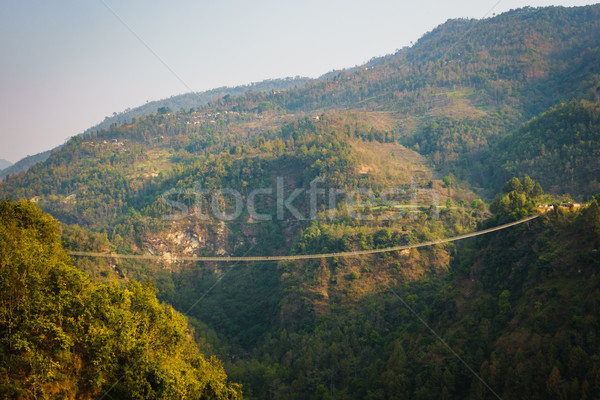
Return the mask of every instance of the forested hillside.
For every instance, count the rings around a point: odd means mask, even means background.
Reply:
[[[497,177],[498,181],[503,181],[516,174],[528,174],[553,193],[569,193],[579,196],[590,196],[600,191],[600,106],[596,103],[572,101],[555,107],[524,125],[501,141],[494,149],[495,159],[493,165],[499,167],[489,175]]]
[[[32,156],[28,156],[20,160],[13,165],[8,166],[0,171],[0,181],[9,175],[15,175],[21,172],[25,172],[32,166],[36,164],[44,162],[50,156],[51,152],[50,150]]]
[[[83,134],[88,134],[105,129],[109,129],[111,125],[118,125],[131,122],[133,119],[156,113],[160,111],[179,111],[183,109],[197,108],[205,105],[212,101],[223,97],[242,96],[247,92],[262,92],[286,90],[293,87],[302,86],[308,82],[309,78],[295,77],[296,78],[273,79],[235,87],[224,87],[213,89],[203,92],[190,93],[169,97],[171,98],[148,102],[141,106],[119,113],[115,113],[111,116],[107,116],[104,121],[86,130]]]
[[[380,259],[367,262],[375,276],[379,275],[378,288],[363,296],[354,288],[352,301],[329,289],[328,309],[314,310],[312,318],[300,320],[289,314],[281,315],[280,326],[252,354],[256,359],[236,361],[231,369],[232,375],[244,381],[246,393],[261,398],[328,398],[361,399],[365,398],[412,399],[451,398],[491,399],[496,397],[461,361],[473,369],[501,398],[524,399],[597,398],[600,394],[600,364],[598,360],[598,247],[600,243],[600,209],[596,200],[581,212],[558,211],[522,226],[496,233],[453,247],[448,247],[452,260],[447,274],[436,274],[411,282],[396,276],[397,282],[386,283]],[[407,303],[462,359],[455,356],[406,308]],[[303,280],[318,285],[321,278],[303,269]],[[409,258],[397,257],[401,269],[408,268],[416,253]]]
[[[0,184],[0,199],[30,200],[63,224],[62,241],[67,250],[117,254],[102,258],[78,257],[72,262],[91,279],[71,270],[51,228],[55,253],[82,295],[64,292],[64,297],[91,302],[91,325],[98,314],[86,292],[103,293],[104,307],[124,317],[133,348],[118,335],[107,339],[126,358],[149,343],[142,332],[174,328],[177,342],[156,347],[156,357],[139,366],[160,376],[138,374],[142,380],[163,379],[162,394],[203,384],[200,365],[205,365],[193,346],[185,321],[155,298],[187,313],[203,351],[219,357],[232,380],[242,383],[246,399],[291,399],[494,398],[492,390],[504,398],[594,398],[599,396],[597,326],[598,200],[591,200],[599,190],[598,106],[600,78],[600,5],[572,8],[525,8],[482,20],[451,20],[423,36],[415,45],[356,68],[328,74],[302,86],[219,97],[203,105],[178,109],[166,108],[75,137],[27,172],[10,175]],[[178,256],[237,256],[326,253],[387,248],[451,237],[537,214],[540,204],[554,204],[537,220],[474,240],[377,255],[279,263],[196,263],[179,261]],[[47,357],[66,357],[68,373],[55,366],[65,387],[77,387],[65,377],[76,375],[92,381],[86,393],[98,393],[121,372],[121,363],[100,374],[74,362],[56,345],[34,351]],[[140,329],[131,307],[140,295],[164,327]],[[31,203],[2,203],[5,210],[25,210],[44,219]],[[232,396],[238,396],[238,386],[226,386],[223,373],[215,364],[217,379]],[[17,362],[3,374],[7,383],[22,371]],[[181,377],[165,354],[181,354]],[[52,329],[67,317],[50,307]],[[19,374],[14,390],[31,390],[27,380]],[[155,260],[126,259],[123,254],[157,256]],[[463,361],[454,355],[431,331],[436,331]],[[568,195],[587,204],[581,209],[570,203]],[[6,268],[12,267],[12,250],[6,250]],[[44,383],[56,378],[40,371]],[[149,287],[135,283],[151,281],[157,298]],[[122,390],[139,390],[134,381]],[[6,238],[7,249],[20,247]],[[118,323],[108,318],[107,329]]]
[[[81,272],[74,267],[61,245],[59,227],[54,219],[29,202],[11,203],[3,200],[0,204],[0,390],[2,398],[40,399],[63,398],[91,399],[110,394],[110,398],[135,398],[156,399],[179,398],[209,399],[242,398],[239,385],[228,384],[221,363],[213,358],[207,360],[200,354],[184,317],[169,306],[159,303],[151,286],[131,282],[125,287],[93,283]]]

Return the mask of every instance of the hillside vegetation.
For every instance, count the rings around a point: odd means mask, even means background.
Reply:
[[[597,339],[598,198],[598,109],[600,65],[600,5],[572,8],[524,8],[483,20],[451,20],[423,36],[415,45],[353,69],[335,72],[300,86],[219,97],[203,105],[173,110],[168,107],[76,137],[25,173],[10,175],[0,185],[0,198],[32,201],[63,224],[62,242],[68,250],[117,253],[107,258],[79,257],[72,262],[92,280],[69,271],[78,284],[123,300],[106,300],[107,308],[116,307],[136,326],[129,304],[138,296],[148,296],[149,308],[179,334],[176,345],[158,345],[156,359],[146,359],[165,380],[164,393],[196,384],[197,365],[185,356],[178,357],[186,377],[177,376],[164,356],[194,345],[182,318],[157,302],[151,289],[135,282],[152,282],[158,299],[188,313],[195,339],[206,353],[219,357],[232,380],[242,383],[246,399],[300,399],[495,398],[490,388],[504,398],[592,398],[599,397]],[[178,261],[176,256],[237,256],[322,253],[385,248],[455,236],[537,213],[539,204],[555,204],[554,210],[535,220],[476,240],[369,256],[286,263],[195,263]],[[121,369],[110,370],[94,390],[104,389]],[[159,261],[125,259],[117,254],[156,255]],[[240,389],[218,377],[228,395],[237,396]],[[583,208],[558,205],[570,198],[586,203]],[[143,347],[148,343],[132,329],[131,340]],[[462,362],[432,333],[432,329],[461,357]],[[37,209],[27,202],[17,207]],[[134,383],[123,390],[138,390]]]
[[[211,399],[242,398],[239,385],[229,384],[220,362],[213,358],[206,360],[200,353],[192,338],[185,318],[171,307],[158,302],[152,287],[130,282],[124,289],[117,286],[93,283],[72,265],[61,245],[59,228],[55,220],[29,202],[11,203],[3,200],[0,204],[0,390],[2,398],[41,399],[63,398],[94,399],[109,393],[111,398],[173,399],[178,398]]]
[[[133,119],[152,114],[168,111],[177,111],[197,108],[205,105],[211,101],[223,97],[242,96],[247,92],[263,92],[284,90],[298,86],[302,86],[308,82],[309,78],[295,77],[296,78],[275,79],[271,79],[246,85],[231,87],[222,87],[202,92],[189,93],[170,97],[171,98],[148,102],[141,106],[126,110],[120,113],[115,113],[111,116],[107,116],[104,121],[86,130],[83,134],[89,134],[101,130],[109,129],[113,125],[119,125],[125,123],[130,123]]]
[[[16,175],[22,172],[26,172],[31,166],[41,163],[48,159],[52,151],[49,150],[32,156],[28,156],[20,160],[13,165],[7,166],[4,169],[0,170],[0,181],[6,177],[10,175]]]
[[[503,139],[494,150],[495,156],[494,164],[499,166],[499,180],[503,181],[516,174],[528,174],[553,193],[569,193],[588,197],[600,191],[600,105],[593,103],[573,101],[553,108],[525,124],[516,131]]]

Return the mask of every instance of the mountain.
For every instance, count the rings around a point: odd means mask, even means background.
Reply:
[[[0,159],[0,171],[13,165],[11,162],[3,159]]]
[[[433,159],[437,165],[477,186],[485,185],[486,179],[476,172],[485,167],[489,150],[501,136],[517,128],[523,123],[557,104],[575,99],[598,101],[598,68],[600,64],[598,10],[597,6],[565,8],[561,7],[529,8],[514,10],[496,17],[483,20],[451,20],[423,36],[413,47],[403,49],[395,54],[379,58],[361,67],[328,74],[308,85],[302,80],[267,81],[260,97],[266,105],[270,104],[290,113],[316,113],[328,109],[355,109],[390,113],[396,123],[395,130],[402,143]],[[125,113],[85,132],[90,133],[109,128],[111,124],[129,122],[135,117],[157,112],[158,108],[179,111],[181,107],[195,108],[224,92],[219,89],[206,95],[187,94],[142,107],[131,113]],[[482,195],[493,197],[493,189],[485,186]],[[236,93],[243,93],[247,88],[240,88]],[[274,85],[286,90],[271,89]]]
[[[599,260],[597,254],[600,243],[600,209],[595,201],[582,212],[559,211],[524,225],[481,237],[449,249],[452,255],[448,274],[429,275],[424,279],[408,282],[397,277],[399,283],[387,282],[379,259],[366,262],[371,272],[365,272],[348,288],[345,295],[355,300],[341,300],[342,291],[328,290],[330,310],[309,310],[314,313],[312,319],[298,320],[295,314],[281,314],[278,327],[254,350],[252,358],[235,362],[231,374],[245,382],[245,391],[257,398],[304,398],[303,393],[312,393],[311,399],[326,394],[334,398],[496,398],[533,399],[564,398],[596,398],[600,393],[600,370],[597,339],[598,315],[596,310]],[[325,280],[315,266],[297,271],[306,285],[320,287]],[[417,254],[395,258],[400,265],[400,271],[406,271]],[[375,279],[376,286],[365,294],[363,279]],[[419,257],[427,256],[419,250]]]
[[[142,117],[159,111],[157,110],[167,110],[178,111],[182,109],[191,109],[203,106],[213,100],[227,96],[243,96],[247,91],[258,92],[278,91],[285,90],[290,88],[302,86],[308,82],[310,78],[295,77],[294,78],[272,79],[234,87],[222,87],[202,92],[189,93],[173,96],[167,99],[149,102],[141,106],[108,116],[100,123],[86,130],[83,134],[89,134],[96,131],[107,129],[114,124],[119,124],[131,122],[135,118]]]
[[[504,179],[489,179],[494,146],[538,113],[575,97],[582,100],[595,101],[600,49],[600,5],[574,8],[555,7],[517,10],[481,21],[467,20],[451,20],[424,36],[413,47],[377,60],[368,66],[338,73],[302,86],[276,92],[252,92],[240,97],[226,96],[210,105],[173,113],[148,116],[120,126],[114,124],[106,130],[96,130],[62,150],[29,176],[0,188],[0,193],[16,198],[54,195],[66,197],[76,193],[78,201],[68,222],[84,223],[92,209],[105,208],[116,200],[118,204],[97,215],[119,215],[131,207],[138,210],[142,203],[132,203],[139,188],[150,185],[166,185],[166,176],[176,166],[191,165],[196,157],[230,151],[234,157],[249,158],[251,153],[262,149],[254,143],[262,138],[274,141],[277,130],[291,121],[328,112],[343,113],[340,131],[360,131],[357,136],[364,141],[397,142],[428,158],[440,175],[453,175],[459,180],[476,187],[480,196],[491,199]],[[103,178],[95,183],[109,186],[114,182],[127,186],[129,199],[118,200],[108,192],[101,194],[92,189],[93,181],[83,179],[90,172]],[[352,126],[352,112],[360,116],[362,126],[358,130]],[[579,188],[594,177],[583,174],[577,177]],[[124,146],[104,145],[102,140],[119,140]],[[105,147],[114,156],[112,161],[100,153]],[[83,157],[74,160],[69,152],[75,150]],[[43,183],[51,178],[56,186],[51,189]],[[87,198],[98,204],[87,209]],[[558,186],[548,181],[547,190]],[[117,168],[117,164],[128,169],[128,173]],[[68,177],[63,176],[64,168],[70,171]]]
[[[160,100],[149,102],[144,105],[119,113],[115,113],[110,117],[106,117],[104,121],[84,131],[82,135],[88,135],[101,130],[108,129],[112,125],[130,122],[134,119],[158,112],[160,110],[172,110],[191,109],[203,106],[215,99],[227,96],[240,96],[247,92],[278,91],[304,85],[310,79],[299,77],[294,78],[274,79],[233,87],[223,87],[201,92],[183,94]],[[44,161],[50,156],[52,149],[41,153],[23,158],[14,165],[8,162],[3,166],[0,159],[0,181],[9,175],[14,175],[28,170],[31,166]]]
[[[492,152],[495,156],[494,165],[498,181],[505,181],[511,176],[518,174],[528,175],[554,193],[571,193],[581,198],[589,198],[600,191],[600,131],[600,106],[596,103],[572,101],[555,107],[526,123],[514,132],[502,139]]]
[[[73,258],[73,263],[94,281],[125,286],[134,281],[154,282],[157,298],[186,313],[204,350],[221,358],[230,377],[243,385],[246,398],[382,398],[492,398],[495,392],[506,398],[596,398],[599,392],[594,297],[598,219],[593,183],[597,172],[597,98],[600,69],[600,5],[571,8],[553,7],[519,9],[485,20],[450,20],[423,36],[415,45],[353,69],[334,72],[300,86],[219,97],[200,107],[177,109],[162,105],[148,114],[73,138],[43,162],[0,183],[0,198],[30,199],[63,224],[62,240],[67,250],[115,255]],[[448,238],[538,213],[538,204],[554,204],[550,212],[530,222],[468,241],[368,255],[281,262],[226,263],[186,261],[179,256],[249,256],[317,254],[375,250]],[[565,192],[589,204],[567,204]]]
[[[14,175],[18,174],[22,172],[26,172],[32,166],[47,160],[51,153],[51,150],[31,156],[28,156],[20,160],[16,163],[4,169],[0,170],[0,181],[4,179],[9,175]]]

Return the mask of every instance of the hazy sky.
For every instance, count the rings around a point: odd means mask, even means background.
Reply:
[[[595,1],[473,0],[439,1],[369,0],[302,1],[272,0],[170,1],[62,0],[0,0],[0,157],[15,163],[20,158],[52,148],[116,112],[154,100],[192,91],[202,91],[221,86],[230,86],[295,75],[317,77],[331,70],[359,65],[374,57],[391,53],[417,39],[447,19],[461,17],[480,18],[525,6],[561,5],[570,6],[591,4]]]

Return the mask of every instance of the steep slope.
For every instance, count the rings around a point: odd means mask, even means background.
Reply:
[[[593,99],[595,95],[591,91],[597,82],[597,55],[600,6],[567,8],[560,7],[528,8],[511,11],[496,17],[483,20],[450,20],[423,36],[413,47],[403,49],[393,55],[382,58],[375,65],[331,76],[327,80],[271,97],[277,99],[289,109],[316,109],[326,107],[363,107],[369,109],[403,110],[415,114],[420,114],[462,103],[485,112],[501,110],[506,107],[524,112],[530,117],[565,99],[582,96]],[[532,91],[546,89],[548,94],[532,96]]]
[[[63,239],[71,250],[162,255],[161,261],[79,258],[76,265],[97,280],[121,282],[153,280],[159,296],[179,310],[191,310],[191,322],[252,398],[484,398],[487,394],[460,361],[456,360],[404,306],[403,300],[421,315],[499,392],[511,395],[503,376],[490,376],[484,366],[497,360],[491,349],[503,336],[513,305],[526,300],[524,285],[536,285],[522,269],[508,278],[501,274],[531,261],[527,246],[534,246],[527,230],[499,234],[508,245],[495,243],[489,254],[449,245],[358,259],[348,258],[306,263],[198,264],[174,261],[174,255],[258,255],[324,252],[379,248],[426,241],[473,231],[490,213],[461,177],[496,190],[498,182],[488,173],[493,146],[540,112],[571,98],[596,100],[600,6],[576,8],[521,9],[482,21],[452,20],[423,37],[415,46],[356,69],[334,73],[307,85],[275,93],[250,92],[241,97],[226,96],[196,109],[157,113],[74,138],[37,166],[0,184],[0,197],[31,199],[67,225]],[[511,286],[496,288],[486,275],[476,283],[479,297],[465,299],[454,289],[469,285],[469,277],[488,265]],[[564,375],[579,382],[573,393],[582,394],[584,380],[590,397],[596,394],[594,378],[566,371],[563,358],[551,358],[560,374],[552,379],[564,387]],[[535,201],[523,193],[509,194],[502,206],[510,217],[536,208]],[[564,258],[553,247],[537,253],[552,264]],[[564,259],[575,266],[596,265],[586,257]],[[593,251],[592,244],[582,241],[577,249],[585,255]],[[592,347],[586,349],[586,365],[595,363]],[[535,393],[549,393],[535,376]],[[551,234],[542,228],[534,233],[551,242]],[[511,255],[511,266],[503,264],[502,250]],[[529,319],[515,320],[516,327],[528,327]],[[560,232],[557,240],[570,241],[567,231]],[[520,160],[519,147],[506,156]],[[486,265],[478,266],[475,253],[484,258]],[[475,310],[470,316],[459,313],[466,307]],[[513,175],[526,175],[520,166]],[[584,182],[591,170],[577,180]]]
[[[46,398],[91,399],[106,395],[110,398],[187,399],[241,398],[239,385],[228,384],[220,362],[215,359],[205,360],[194,343],[184,317],[156,300],[153,288],[133,282],[124,290],[115,285],[94,284],[72,265],[60,243],[60,234],[56,221],[29,202],[11,203],[3,200],[0,204],[0,389],[3,398],[41,399]]]
[[[591,103],[574,101],[556,107],[525,124],[516,131],[503,139],[494,149],[495,154],[491,176],[498,181],[503,181],[514,175],[529,175],[554,193],[570,193],[578,197],[590,197],[600,191],[600,105]]]
[[[402,143],[429,157],[438,165],[479,185],[486,183],[485,179],[474,175],[485,163],[492,145],[505,135],[529,119],[557,104],[575,99],[598,101],[598,82],[600,59],[600,5],[572,8],[553,7],[536,9],[528,8],[513,11],[483,21],[461,20],[449,21],[422,37],[416,44],[382,60],[377,65],[352,72],[344,72],[306,87],[271,96],[267,100],[291,110],[315,110],[340,107],[394,112],[398,121],[397,133]]]
[[[491,352],[489,358],[481,364],[481,376],[508,398],[594,398],[599,395],[600,379],[597,351],[598,314],[597,310],[598,282],[597,271],[600,264],[597,254],[600,243],[600,209],[597,199],[581,212],[571,212],[560,209],[532,225],[531,229],[519,229],[484,238],[463,250],[450,294],[456,305],[456,321],[445,337],[468,337],[476,341],[463,344],[473,352],[478,352],[477,347]]]
[[[597,307],[600,234],[600,208],[596,200],[581,212],[558,211],[535,221],[446,249],[453,256],[449,274],[433,274],[409,283],[400,271],[409,269],[416,256],[393,257],[401,266],[391,274],[398,280],[388,280],[384,260],[368,260],[360,276],[349,285],[338,277],[337,283],[346,287],[321,292],[330,309],[306,308],[299,314],[282,313],[277,328],[252,352],[252,358],[236,361],[230,369],[232,375],[244,382],[248,398],[335,398],[422,399],[433,398],[466,399],[502,398],[527,399],[567,399],[596,398],[600,393],[600,374]],[[329,280],[328,267],[305,266],[283,266],[286,274],[300,273],[297,279],[312,286]],[[360,282],[370,278],[376,286],[363,297]],[[442,338],[461,358],[456,357],[429,328]],[[310,296],[311,291],[303,290],[303,296]],[[467,369],[467,364],[480,378]],[[431,257],[419,251],[421,257]]]

